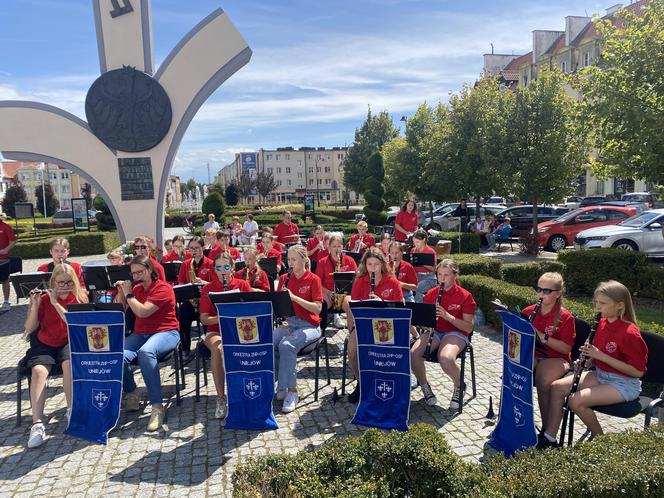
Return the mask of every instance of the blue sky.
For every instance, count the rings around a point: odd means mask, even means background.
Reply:
[[[414,112],[420,103],[444,101],[465,82],[472,83],[482,70],[482,53],[489,53],[493,42],[496,53],[521,54],[531,50],[533,29],[564,30],[564,16],[602,13],[612,2],[559,0],[555,2],[534,2],[510,0],[480,1],[361,0],[321,1],[289,0],[152,0],[153,45],[157,67],[183,35],[215,8],[222,7],[253,50],[252,61],[222,86],[201,109],[183,139],[173,170],[184,179],[193,177],[202,182],[207,181],[207,161],[213,173],[232,160],[236,152],[283,146],[343,146],[352,144],[355,128],[361,125],[370,104],[373,111],[389,110],[395,121]],[[85,119],[84,102],[88,87],[100,75],[91,0],[2,0],[0,15],[0,99],[36,100],[59,106]]]

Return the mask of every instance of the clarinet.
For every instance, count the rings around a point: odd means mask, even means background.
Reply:
[[[560,440],[561,446],[564,441],[568,417],[570,412],[569,403],[569,399],[578,389],[580,379],[587,362],[588,358],[585,354],[581,353],[578,358],[579,364],[575,370],[572,385],[569,392],[566,397],[563,407],[563,416]],[[585,344],[592,344],[601,318],[601,313],[598,312],[594,317],[594,323],[591,329]],[[573,434],[573,417],[570,422],[570,435]],[[571,446],[571,437],[569,443]]]
[[[292,269],[289,269],[287,272],[286,277],[284,281],[282,286],[282,290],[286,290],[288,286],[292,273]]]
[[[375,288],[376,284],[375,279],[375,272],[370,272],[370,292],[369,297],[373,296],[375,292]]]
[[[430,354],[431,350],[432,342],[434,335],[434,330],[432,329],[429,333],[427,344],[423,356],[424,358],[428,358]],[[444,293],[444,283],[440,283],[439,288],[437,299],[437,303],[442,306],[442,300]]]
[[[228,284],[227,285],[226,275],[224,274],[222,274],[222,287],[224,292],[228,291],[227,290]]]
[[[535,306],[528,319],[529,322],[532,323],[536,317],[540,310],[543,302],[543,298],[539,298],[535,305]]]

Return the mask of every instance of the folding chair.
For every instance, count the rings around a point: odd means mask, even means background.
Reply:
[[[28,383],[28,393],[31,386],[31,373],[32,369],[26,365],[28,359],[24,356],[18,363],[17,368],[17,388],[16,392],[17,396],[16,417],[16,427],[21,426],[22,422],[21,418],[22,412],[22,395],[23,379],[26,378]],[[62,370],[61,365],[54,365],[49,373],[48,379],[55,377],[62,376]]]

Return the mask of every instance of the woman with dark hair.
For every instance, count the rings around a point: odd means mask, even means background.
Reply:
[[[204,247],[204,240],[200,237],[193,237],[189,243],[189,250],[192,256],[181,265],[178,276],[178,284],[189,284],[206,285],[212,280],[213,274],[213,261],[203,255]],[[193,320],[197,318],[198,314],[198,304],[197,300],[180,302],[179,311],[179,327],[182,344],[182,349],[185,354],[189,354],[191,350],[191,325]]]
[[[412,200],[409,200],[404,203],[396,217],[394,227],[394,239],[398,242],[403,242],[407,241],[408,237],[417,230],[419,222],[419,216],[416,203]]]
[[[131,369],[131,363],[137,359],[147,390],[149,403],[153,406],[147,429],[155,432],[163,423],[165,412],[162,399],[158,360],[176,348],[180,340],[178,330],[178,322],[175,311],[175,296],[172,286],[163,280],[159,279],[152,260],[148,256],[141,255],[133,258],[130,264],[132,281],[120,281],[116,283],[120,291],[119,295],[126,307],[131,309],[136,318],[132,334],[125,338],[123,387],[125,409],[129,411],[138,410],[140,401]]]
[[[435,266],[437,263],[437,255],[435,250],[427,244],[428,236],[427,232],[420,229],[413,234],[413,246],[410,252],[412,254],[433,254],[434,258],[434,266],[425,265],[419,266],[413,265],[418,279],[418,285],[415,297],[416,302],[422,302],[424,296],[430,289],[436,285]]]

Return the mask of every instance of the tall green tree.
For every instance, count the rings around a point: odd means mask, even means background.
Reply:
[[[275,191],[278,185],[274,178],[273,173],[269,171],[259,171],[256,176],[256,181],[255,179],[256,186],[256,190],[261,198],[265,201],[265,198],[273,192]]]
[[[448,139],[449,154],[447,158],[449,162],[448,175],[450,168],[453,173],[453,177],[458,187],[458,192],[463,197],[474,197],[478,208],[483,199],[494,194],[507,195],[506,186],[508,184],[505,165],[506,153],[508,149],[506,142],[509,121],[508,102],[513,96],[511,92],[503,92],[495,78],[482,78],[475,86],[465,85],[459,94],[452,95],[450,99],[450,132]]]
[[[226,187],[224,194],[226,201],[227,205],[232,206],[236,206],[238,203],[238,188],[235,182],[230,182]]]
[[[565,77],[558,72],[550,71],[542,71],[537,79],[527,88],[519,88],[514,96],[513,104],[510,111],[510,124],[508,134],[508,157],[512,172],[510,182],[517,195],[526,197],[533,205],[533,218],[534,232],[527,247],[529,252],[537,252],[537,206],[546,203],[553,203],[573,191],[573,181],[585,167],[587,150],[585,136],[577,125],[578,104],[564,89]]]
[[[238,193],[241,199],[247,201],[248,196],[252,195],[256,187],[256,182],[255,178],[252,178],[249,173],[243,173],[240,177],[237,185]]]
[[[356,129],[354,142],[348,150],[344,165],[344,184],[351,190],[361,193],[364,189],[364,183],[369,156],[373,153],[379,151],[383,145],[399,135],[399,129],[395,127],[391,118],[387,111],[382,111],[378,115],[374,116],[369,108],[366,119],[360,128]]]
[[[4,213],[13,218],[17,215],[14,207],[15,203],[24,202],[28,202],[26,192],[22,184],[18,179],[18,174],[11,181],[2,202],[2,208]]]
[[[440,103],[436,109],[434,124],[425,139],[423,148],[426,158],[426,168],[423,175],[423,180],[429,184],[432,199],[436,201],[453,201],[458,200],[461,191],[458,178],[458,172],[454,167],[453,157],[457,153],[451,146],[452,130],[449,107]]]
[[[50,182],[45,182],[43,192],[41,184],[35,190],[35,195],[37,203],[37,210],[42,213],[46,217],[52,216],[59,207],[59,201],[55,195]],[[46,203],[46,210],[44,207],[44,196]]]
[[[584,120],[598,155],[591,165],[600,178],[611,174],[620,178],[642,178],[654,183],[664,183],[664,58],[664,1],[650,1],[640,17],[624,10],[615,15],[621,21],[614,23],[608,20],[595,20],[597,31],[603,38],[603,47],[598,65],[586,68],[582,71],[577,83],[583,94]]]
[[[365,174],[364,190],[363,194],[366,201],[366,205],[363,210],[367,218],[368,223],[375,226],[379,226],[384,224],[387,217],[385,210],[386,204],[383,198],[385,191],[383,183],[385,175],[383,160],[382,156],[380,152],[374,152],[369,158]]]

